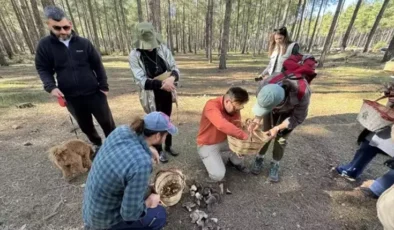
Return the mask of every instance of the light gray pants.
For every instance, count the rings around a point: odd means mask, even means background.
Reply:
[[[235,165],[241,165],[244,163],[244,159],[239,157],[229,149],[228,143],[226,139],[226,141],[216,144],[212,145],[204,145],[198,147],[198,151],[199,155],[202,160],[211,179],[216,181],[220,181],[224,178],[226,171],[225,163],[229,160]]]

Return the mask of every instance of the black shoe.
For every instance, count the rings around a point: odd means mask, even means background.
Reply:
[[[159,154],[159,158],[160,162],[165,163],[169,162],[168,161],[168,158],[166,152],[165,151],[161,151]]]
[[[262,172],[263,166],[264,158],[258,157],[256,157],[255,161],[252,167],[251,172],[252,173],[256,175],[258,175]]]
[[[166,146],[165,150],[166,152],[175,157],[179,155],[179,153],[175,151],[170,148],[167,148]]]

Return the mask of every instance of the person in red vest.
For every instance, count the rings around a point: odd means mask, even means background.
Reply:
[[[257,129],[263,121],[263,131],[267,132],[274,139],[273,156],[273,160],[270,165],[269,179],[273,182],[279,182],[279,163],[283,157],[288,137],[292,131],[306,119],[310,102],[311,92],[309,84],[316,75],[314,71],[315,62],[312,56],[300,55],[291,55],[284,63],[284,71],[280,74],[267,77],[261,81],[257,94],[257,102],[253,109],[255,117],[249,128],[249,133]],[[263,146],[255,160],[251,172],[256,175],[261,173],[263,166],[264,157],[271,141]]]

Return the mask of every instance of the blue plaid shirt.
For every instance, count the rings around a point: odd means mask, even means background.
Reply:
[[[140,219],[146,212],[146,208],[144,198],[145,193],[148,188],[150,175],[152,171],[151,153],[143,137],[138,135],[127,126],[120,126],[113,131],[107,138],[94,159],[86,184],[83,203],[83,217],[85,225],[97,229],[106,229],[122,221],[135,221]]]

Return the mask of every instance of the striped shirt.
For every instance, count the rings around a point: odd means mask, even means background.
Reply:
[[[83,207],[83,218],[85,225],[92,228],[99,229],[105,229],[115,225],[122,221],[135,221],[140,219],[146,212],[146,208],[144,198],[145,193],[148,188],[150,175],[152,171],[151,153],[143,137],[138,135],[127,126],[120,126],[113,131],[107,138],[94,159],[92,167],[87,180],[84,194]]]

